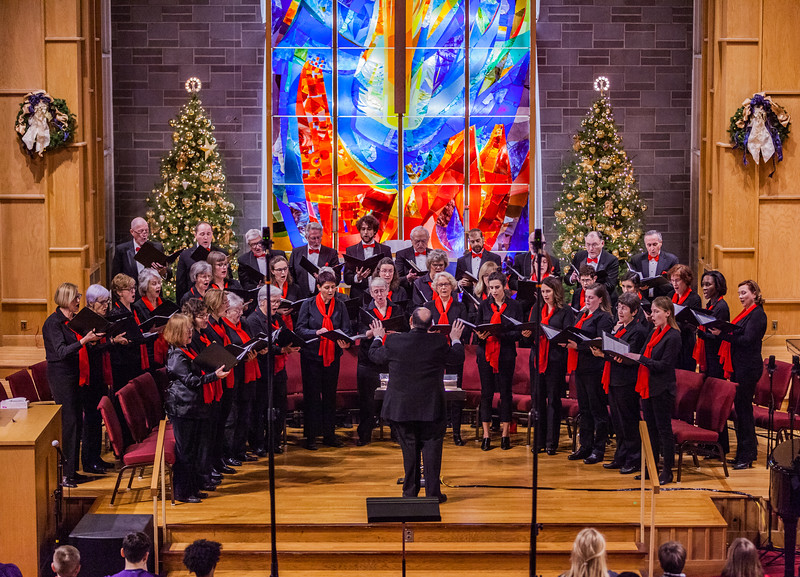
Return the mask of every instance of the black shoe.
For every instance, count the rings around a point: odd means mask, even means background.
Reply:
[[[282,446],[280,445],[275,445],[277,446],[273,447],[273,454],[277,454],[276,455],[285,453],[284,452],[284,450]]]
[[[217,485],[212,483],[206,483],[201,486],[201,490],[203,491],[212,492],[216,491]]]
[[[244,454],[236,457],[236,460],[243,462],[253,462],[258,461],[258,457],[246,453]]]
[[[642,479],[642,477],[641,473],[635,476],[634,479],[638,481]],[[648,471],[645,471],[645,479],[648,480],[650,479]]]
[[[504,450],[510,450],[511,448],[510,438],[508,437],[501,437],[501,449]]]
[[[63,477],[61,484],[62,487],[71,488],[77,488],[78,484],[73,478],[69,477]]]
[[[624,466],[620,468],[619,472],[626,475],[629,474],[636,473],[640,472],[640,466],[636,465],[631,465],[627,466]]]
[[[462,446],[466,445],[466,443],[462,438],[460,434],[453,434],[453,441],[456,446]]]
[[[235,474],[237,471],[223,462],[218,466],[216,467],[217,471],[221,473],[228,474]]]
[[[557,449],[553,448],[549,448],[545,450],[547,454],[548,455],[552,456],[557,454]]]
[[[489,451],[491,448],[491,439],[488,437],[484,437],[481,446],[481,450],[484,451]]]
[[[205,499],[209,497],[208,493],[200,491],[198,491],[195,495],[196,498],[201,499]]]
[[[438,500],[440,504],[445,503],[447,500],[447,495],[443,493],[440,493],[439,497],[438,495]]]
[[[256,456],[261,457],[266,457],[268,456],[268,452],[265,448],[260,448],[255,451]]]
[[[216,487],[222,484],[222,479],[219,479],[212,477],[204,484],[208,485],[212,485]]]
[[[604,461],[604,456],[599,453],[592,453],[590,456],[584,459],[584,464],[590,465],[598,463]]]
[[[71,478],[77,483],[82,483],[90,481],[94,479],[95,478],[91,477],[75,472]]]
[[[314,451],[318,450],[318,447],[315,441],[306,441],[305,445],[305,449],[312,451]]]
[[[201,499],[195,496],[191,496],[181,499],[175,499],[178,501],[184,503],[202,503]]]
[[[664,469],[659,475],[659,481],[660,485],[666,485],[672,483],[673,479],[673,475],[671,470]]]
[[[331,447],[338,448],[343,446],[343,442],[337,438],[335,436],[334,438],[324,439],[323,440],[323,445]]]
[[[605,463],[601,466],[606,469],[619,469],[621,468],[621,464],[615,460],[610,461],[612,462]]]
[[[84,472],[99,475],[106,475],[106,469],[99,465],[95,464],[88,467],[84,466],[83,469]]]
[[[237,459],[233,458],[227,458],[222,461],[228,466],[231,467],[238,467],[242,465],[242,462]]]
[[[733,469],[736,470],[742,470],[747,469],[752,467],[752,461],[738,461],[733,464]]]
[[[98,459],[96,463],[95,464],[106,469],[115,469],[116,467],[115,463],[108,462],[101,459]]]
[[[582,460],[588,458],[591,454],[591,449],[587,449],[581,448],[576,451],[568,455],[568,459],[573,461],[578,460]]]

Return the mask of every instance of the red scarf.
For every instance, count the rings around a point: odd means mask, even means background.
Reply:
[[[649,387],[649,382],[650,372],[648,368],[643,365],[639,366],[635,389],[642,399],[648,399],[650,394]],[[655,346],[661,341],[663,337],[671,328],[668,324],[660,329],[655,329],[642,355],[644,357],[651,358],[652,352]]]
[[[220,290],[224,290],[228,288],[228,282],[226,279],[223,286],[220,286],[215,283],[211,282],[211,288]]]
[[[393,299],[392,298],[393,291],[389,290],[391,291],[388,291],[387,299],[389,300]]]
[[[487,339],[485,350],[486,358],[493,370],[495,374],[499,372],[499,358],[501,346],[499,337],[490,335]],[[507,309],[507,304],[505,301],[499,308],[495,302],[492,302],[490,306],[493,313],[490,322],[492,324],[500,324],[502,321],[502,313]]]
[[[439,319],[437,324],[450,324],[448,317],[448,312],[452,305],[453,300],[452,295],[450,299],[449,299],[447,307],[444,306],[440,296],[436,293],[434,293],[433,298],[434,303],[436,308],[440,315]]]
[[[672,297],[672,302],[680,305],[684,305],[683,304],[691,293],[692,289],[691,288],[681,297],[680,298],[677,292],[674,293]]]
[[[204,399],[206,399],[206,395],[210,393],[211,397],[211,400],[205,400],[206,404],[215,401],[220,401],[222,396],[223,391],[222,380],[218,379],[204,386]],[[210,339],[203,334],[198,332],[199,339],[206,347],[211,345]],[[209,393],[205,392],[208,387]],[[199,350],[194,354],[199,354]]]
[[[373,310],[377,316],[378,319],[382,321],[391,318],[392,314],[392,307],[387,304],[386,313],[382,314],[377,306],[373,308]]]
[[[585,292],[582,287],[580,290],[579,297],[579,308],[582,309],[585,307]]]
[[[720,346],[719,351],[719,356],[724,372],[724,377],[727,379],[733,375],[733,370],[731,348],[731,343],[728,341],[723,341]],[[748,308],[740,313],[731,323],[735,325],[750,314],[758,305],[755,303]]]
[[[159,364],[163,365],[166,363],[166,359],[169,348],[168,344],[163,337],[163,333],[156,338],[154,345],[154,361]],[[149,301],[147,297],[143,295],[142,300],[150,312],[154,311],[156,307],[161,305],[163,301],[160,297],[158,297],[155,305]]]
[[[149,368],[149,358],[146,344],[140,344],[140,359],[141,369],[146,372]],[[133,310],[134,319],[137,324],[141,324],[137,314],[135,310]]]
[[[273,374],[277,374],[285,369],[286,361],[286,354],[274,354],[273,370]],[[277,331],[281,329],[280,323],[276,319],[272,324],[273,331]]]
[[[214,399],[214,389],[213,387],[214,383],[205,383],[203,386],[203,396],[205,404],[210,404]],[[194,360],[198,354],[187,348],[181,348],[182,352],[191,360]],[[205,371],[201,370],[201,374],[206,375]]]
[[[89,384],[90,372],[90,367],[87,347],[83,344],[79,351],[79,386],[85,386]],[[74,334],[79,342],[82,337],[80,334],[68,327]],[[69,322],[68,320],[65,325]]]
[[[289,330],[293,330],[293,322],[292,318],[291,313],[288,313],[280,316],[284,322],[284,323]],[[287,279],[282,288],[282,298],[287,300],[289,283]]]
[[[104,382],[109,388],[113,389],[113,376],[111,358],[110,351],[106,348],[102,353],[102,367]],[[104,337],[100,342],[104,344],[110,342]]]
[[[549,352],[549,343],[544,334],[541,334],[539,339],[538,354],[538,369],[540,374],[544,374],[547,368]],[[554,306],[547,315],[546,310],[549,308],[546,304],[541,311],[541,324],[545,325],[548,324],[556,309]]]
[[[220,320],[218,324],[213,321],[213,317],[209,316],[208,324],[223,340],[223,347],[231,344],[230,338],[225,330],[223,323],[224,319]],[[231,389],[235,386],[235,376],[232,370],[226,378],[226,388]]]
[[[322,328],[330,331],[334,329],[331,317],[333,313],[335,305],[335,297],[329,301],[326,313],[324,300],[319,292],[315,299],[316,306],[322,317]],[[320,337],[319,353],[323,359],[323,365],[326,367],[330,366],[335,360],[335,349],[336,343],[331,339]]]
[[[611,362],[607,360],[604,364],[604,368],[601,380],[605,393],[608,394],[609,391],[610,379]],[[613,335],[620,339],[626,332],[626,327],[623,327]]]
[[[254,358],[244,363],[244,382],[245,384],[253,382],[260,378],[261,374],[257,359]],[[246,331],[245,332],[241,325],[241,321],[235,325],[225,317],[221,320],[229,329],[235,332],[241,341],[242,345],[246,344],[250,339],[250,337]]]
[[[577,349],[568,349],[567,374],[571,374],[577,368],[578,360],[579,355]],[[582,328],[584,322],[593,316],[593,312],[586,311],[583,315],[574,326],[579,329]]]
[[[705,345],[705,340],[701,338],[697,338],[694,347],[692,357],[697,362],[700,369],[700,372],[705,373],[707,369]],[[720,297],[714,302],[709,302],[706,309],[708,311],[712,311],[714,308],[724,298]],[[704,326],[698,326],[698,331],[704,331],[706,330]]]

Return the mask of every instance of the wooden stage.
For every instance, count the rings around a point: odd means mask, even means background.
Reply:
[[[313,453],[300,448],[300,430],[290,429],[288,451],[276,457],[278,544],[280,573],[289,577],[333,575],[398,575],[400,570],[401,530],[399,525],[367,525],[365,497],[400,496],[397,480],[403,474],[400,447],[387,439],[363,447],[354,446],[355,429],[344,428],[336,432],[349,445],[338,449],[322,447]],[[494,574],[527,576],[530,517],[532,455],[525,445],[525,428],[520,428],[511,451],[482,452],[477,440],[458,448],[446,439],[442,473],[447,502],[441,506],[442,522],[412,526],[415,541],[407,543],[408,574],[448,577]],[[640,535],[640,481],[602,468],[566,460],[571,444],[564,434],[559,454],[540,458],[538,522],[542,524],[537,551],[537,572],[554,577],[567,568],[573,536],[585,526],[595,526],[607,536],[611,569],[640,571],[646,567],[645,551],[640,544],[649,542],[649,531]],[[744,471],[732,471],[726,480],[719,461],[702,461],[698,469],[685,459],[682,483],[667,486],[656,500],[657,543],[676,538],[687,546],[690,561],[686,568],[694,575],[719,575],[729,540],[744,531],[759,508],[748,495],[758,498],[767,495],[769,475],[762,458],[760,466]],[[223,555],[218,575],[267,575],[269,566],[269,508],[266,459],[244,465],[201,504],[167,505],[167,524],[162,571],[175,576],[187,575],[181,564],[183,547],[198,537],[215,539],[223,543]],[[110,475],[68,491],[71,498],[96,497],[91,513],[153,513],[148,476],[134,480],[133,490],[119,494],[116,506],[109,505],[114,476]]]

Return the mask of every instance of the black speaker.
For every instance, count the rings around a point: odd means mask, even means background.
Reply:
[[[128,533],[143,532],[152,540],[153,534],[153,515],[135,514],[86,514],[70,534],[69,542],[79,550],[81,557],[81,577],[105,577],[123,571],[126,562],[120,553],[123,539]],[[152,545],[148,561],[148,570],[154,573],[155,555]]]
[[[437,522],[441,520],[438,497],[421,497],[409,498],[366,498],[368,523],[388,522]]]

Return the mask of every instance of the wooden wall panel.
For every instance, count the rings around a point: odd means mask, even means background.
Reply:
[[[763,35],[762,81],[765,86],[769,86],[773,91],[782,90],[797,91],[800,86],[800,51],[795,48],[797,41],[797,35],[800,28],[800,2],[781,0],[764,0]]]
[[[0,196],[7,195],[44,195],[44,180],[45,161],[37,157],[32,158],[22,152],[17,134],[12,127],[22,101],[25,94],[0,94],[0,118],[7,119],[6,130],[0,130],[0,150],[5,151],[0,156],[0,173],[3,177],[0,181]]]
[[[800,196],[800,144],[800,138],[795,138],[793,122],[791,136],[783,145],[784,160],[779,165],[771,179],[769,175],[773,170],[773,165],[771,161],[764,165],[757,166],[758,187],[761,198],[778,196],[785,197],[789,196],[796,197]],[[796,94],[778,94],[774,96],[775,100],[792,114],[796,111],[800,112],[800,93]],[[794,88],[800,91],[800,78]],[[797,66],[800,70],[800,62]]]
[[[784,257],[791,244],[796,244],[795,230],[800,220],[800,202],[792,201],[774,201],[761,204],[759,215],[758,281],[767,299],[795,299],[795,302],[800,303],[800,266],[777,266],[776,251],[779,256]]]
[[[43,15],[42,0],[3,0],[0,4],[0,23],[2,23],[3,39],[2,46],[3,64],[0,68],[0,89],[28,89],[41,88],[44,80],[43,65],[44,43],[36,40],[43,37]]]
[[[717,152],[717,160],[719,164],[719,182],[717,188],[722,194],[722,200],[715,209],[720,219],[719,223],[720,229],[714,231],[718,243],[726,248],[754,248],[756,243],[756,229],[758,209],[758,194],[755,177],[752,167],[743,167],[740,154],[728,148],[719,148]]]
[[[761,0],[723,0],[715,3],[721,8],[723,19],[723,25],[722,36],[729,38],[758,38],[760,35],[760,22],[758,17],[753,18],[753,14],[758,14],[760,7]]]
[[[37,203],[16,201],[0,203],[0,242],[4,248],[4,253],[11,256],[8,263],[13,266],[3,266],[1,283],[3,288],[2,295],[3,300],[12,299],[47,299],[48,290],[46,283],[42,283],[42,271],[46,270],[48,257],[46,244],[42,242],[32,242],[32,239],[47,239],[47,233],[45,204],[43,200]]]
[[[45,24],[45,33],[47,38],[64,38],[80,36],[80,17],[79,4],[73,1],[55,0],[45,0],[46,19]]]
[[[83,147],[72,147],[48,159],[48,199],[50,215],[50,248],[82,246],[85,242],[83,234],[84,192],[81,188],[83,163],[82,158]],[[64,225],[69,222],[69,226]]]
[[[81,109],[81,98],[82,88],[80,83],[75,81],[81,79],[76,77],[77,71],[81,71],[80,42],[49,42],[46,46],[45,54],[47,71],[46,75],[47,89],[54,97],[63,98],[74,113],[81,116],[78,121],[76,141],[80,141],[83,137],[83,117]]]

